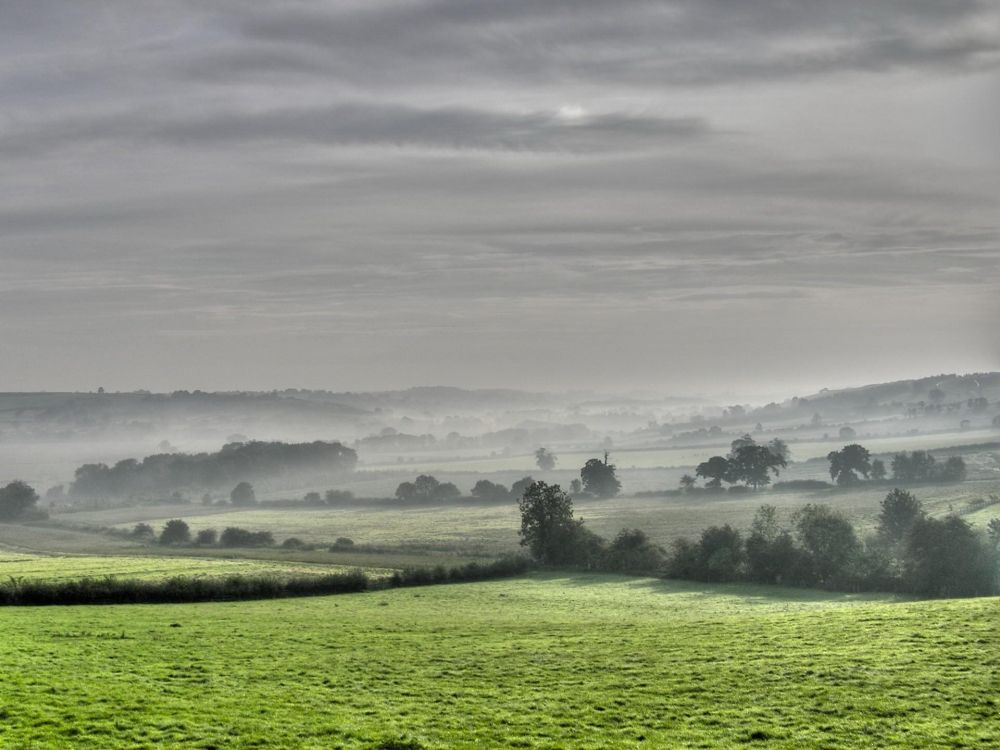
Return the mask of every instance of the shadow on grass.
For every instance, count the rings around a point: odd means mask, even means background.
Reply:
[[[586,573],[575,571],[542,571],[530,574],[532,580],[557,582],[563,585],[577,587],[595,587],[624,584],[663,596],[681,595],[705,598],[734,597],[748,604],[799,603],[897,602],[914,601],[913,597],[896,594],[877,592],[863,592],[857,593],[828,591],[817,589],[746,583],[712,583],[604,573]]]

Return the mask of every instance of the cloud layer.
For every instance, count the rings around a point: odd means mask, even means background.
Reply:
[[[5,5],[0,39],[0,346],[0,377],[8,389],[326,386],[359,389],[433,382],[532,387],[639,386],[673,390],[810,387],[933,371],[1000,368],[997,336],[1000,244],[1000,15],[995,4],[972,0],[815,2],[692,0],[479,0],[251,4],[228,2],[103,3],[100,8],[56,1]]]

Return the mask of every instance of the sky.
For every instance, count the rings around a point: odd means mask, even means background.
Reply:
[[[290,387],[371,390],[433,384],[542,390],[638,388],[676,394],[797,392],[937,373],[1000,370],[1000,2],[968,0],[402,0],[262,3],[165,0],[149,3],[0,0],[0,390],[265,389]]]

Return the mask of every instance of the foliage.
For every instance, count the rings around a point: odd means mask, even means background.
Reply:
[[[814,581],[820,585],[841,586],[849,575],[849,566],[853,559],[860,551],[860,543],[850,521],[841,514],[824,505],[808,504],[795,514],[793,520],[797,540],[804,553],[804,559]]]
[[[925,515],[920,501],[910,493],[897,488],[892,490],[881,503],[877,532],[880,539],[891,545],[900,543],[916,521]]]
[[[844,446],[840,451],[832,451],[828,454],[827,458],[830,463],[830,476],[839,486],[848,485],[857,483],[861,476],[868,478],[871,472],[871,462],[869,450],[856,443]]]
[[[579,561],[580,556],[576,547],[580,539],[581,522],[574,519],[572,499],[558,486],[539,481],[527,488],[518,503],[521,519],[520,537],[522,545],[527,547],[533,559],[545,565],[555,565],[573,563]]]
[[[39,498],[37,492],[25,482],[16,479],[0,489],[0,521],[9,521],[21,518],[35,508]]]
[[[643,531],[636,529],[623,529],[612,541],[608,546],[601,564],[602,570],[644,574],[654,573],[661,570],[665,562],[665,553],[659,546],[652,543]]]
[[[996,593],[996,555],[982,543],[965,520],[953,515],[941,520],[923,516],[917,518],[907,532],[903,555],[904,577],[908,590],[921,595],[938,597],[979,596]]]
[[[77,469],[70,493],[78,497],[128,497],[168,492],[187,487],[218,487],[249,478],[276,476],[284,474],[309,472],[338,473],[353,471],[357,461],[357,453],[339,443],[318,441],[297,444],[253,441],[227,444],[219,452],[198,454],[166,453],[148,456],[142,460],[126,459],[110,467],[104,464],[86,464]]]
[[[216,530],[212,528],[198,530],[195,537],[195,544],[202,546],[210,546],[216,544],[218,540],[218,534]]]
[[[956,483],[966,480],[967,468],[964,459],[959,456],[951,456],[943,463],[939,464],[933,455],[926,451],[918,450],[908,454],[904,452],[894,455],[892,462],[893,479],[898,482],[905,483],[935,482]]]
[[[706,479],[706,487],[715,488],[721,487],[721,483],[728,480],[731,475],[731,469],[730,462],[725,457],[719,456],[713,456],[706,461],[699,464],[696,468],[696,476]]]
[[[593,458],[588,460],[580,471],[583,490],[598,497],[607,498],[616,496],[621,488],[621,484],[616,475],[616,466],[609,463],[607,453],[603,460]]]
[[[549,450],[543,447],[539,447],[534,454],[536,464],[541,471],[550,471],[555,468],[557,461],[556,456]]]
[[[178,519],[172,519],[167,522],[160,534],[159,539],[159,543],[164,545],[179,544],[185,544],[189,542],[191,538],[189,525],[185,521]]]
[[[434,477],[430,475],[420,475],[412,482],[403,482],[396,488],[395,497],[403,501],[426,502],[445,502],[458,498],[461,493],[453,483],[441,483]]]
[[[486,502],[508,502],[511,498],[511,492],[504,485],[492,482],[488,480],[482,479],[475,484],[471,491],[471,496],[479,500]]]
[[[245,481],[240,481],[233,489],[230,494],[230,502],[235,506],[242,507],[254,505],[257,502],[255,492],[251,484]]]
[[[274,539],[273,534],[269,531],[251,531],[237,527],[228,527],[223,530],[219,540],[220,544],[224,547],[253,547],[270,546],[274,544]]]

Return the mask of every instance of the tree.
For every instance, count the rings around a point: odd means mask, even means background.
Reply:
[[[35,507],[39,498],[37,493],[29,484],[16,479],[0,489],[0,521],[11,521],[20,518]]]
[[[967,468],[963,458],[959,456],[953,456],[948,458],[940,469],[939,474],[939,480],[947,482],[961,482],[965,480],[967,475]]]
[[[797,567],[798,557],[791,534],[780,526],[777,516],[777,509],[770,505],[762,505],[755,514],[749,535],[745,544],[748,579],[755,582],[775,584],[785,582]]]
[[[790,449],[786,442],[779,438],[775,438],[770,441],[767,444],[768,449],[775,455],[779,457],[784,461],[786,466],[790,456]]]
[[[953,515],[941,520],[929,517],[922,517],[916,520],[906,536],[904,554],[904,580],[909,590],[919,595],[940,597],[973,596],[994,593],[995,562],[970,525],[960,517]]]
[[[740,446],[728,460],[731,480],[744,481],[755,489],[770,483],[770,473],[774,472],[776,476],[780,473],[780,469],[787,465],[785,459],[771,451],[769,447],[761,445],[751,444]]]
[[[935,387],[930,389],[928,393],[928,398],[931,402],[935,404],[939,404],[943,402],[946,397],[946,393],[939,387]]]
[[[543,447],[539,447],[534,454],[537,466],[541,471],[550,471],[555,468],[557,460],[556,456],[550,451]]]
[[[550,485],[540,481],[531,484],[524,492],[518,503],[521,519],[520,537],[522,545],[528,547],[532,557],[542,564],[562,564],[573,562],[577,556],[574,548],[582,522],[574,520],[572,499],[557,485]]]
[[[838,430],[838,435],[841,440],[853,440],[856,436],[856,431],[849,426],[843,426]]]
[[[191,538],[189,525],[185,521],[178,519],[168,520],[161,532],[159,539],[159,543],[164,545],[179,544],[184,544],[189,542]]]
[[[717,488],[721,486],[722,481],[728,481],[730,476],[731,470],[730,462],[725,458],[721,456],[714,456],[696,467],[696,476],[706,479],[706,487]]]
[[[659,572],[664,563],[664,553],[660,547],[650,542],[645,533],[638,529],[623,529],[610,544],[605,554],[604,567],[610,570],[643,574],[654,574]]]
[[[213,545],[217,542],[218,534],[215,529],[210,528],[208,529],[203,529],[198,531],[195,538],[195,542],[197,545],[208,546]]]
[[[245,481],[240,481],[233,489],[230,494],[230,502],[236,506],[248,506],[256,504],[256,498],[254,490],[251,484]]]
[[[137,523],[130,532],[130,536],[140,540],[149,541],[154,540],[156,535],[153,527],[146,523]]]
[[[751,435],[744,433],[742,436],[732,441],[731,444],[730,457],[734,456],[741,448],[756,445],[755,441]]]
[[[694,488],[697,482],[696,478],[688,474],[683,474],[679,481],[680,486],[684,491],[688,491]]]
[[[715,526],[703,530],[698,546],[698,565],[701,579],[716,582],[734,581],[738,579],[744,558],[743,542],[740,533],[727,524],[721,527]]]
[[[471,490],[472,497],[485,502],[500,502],[510,500],[510,492],[504,485],[483,479],[478,481]]]
[[[570,491],[575,494],[579,494],[582,490],[582,482],[578,479],[574,478],[570,483]]]
[[[521,498],[526,490],[536,482],[531,476],[527,476],[514,482],[511,487],[510,493],[511,497],[517,499]]]
[[[916,521],[924,516],[922,505],[918,499],[910,493],[897,488],[888,493],[881,503],[877,531],[879,538],[890,545],[895,545],[901,542],[909,530]]]
[[[847,485],[857,483],[860,475],[866,478],[870,475],[871,469],[870,455],[869,451],[859,444],[849,444],[839,451],[831,451],[827,457],[830,464],[830,476],[839,485]]]
[[[599,497],[606,498],[613,497],[620,492],[621,484],[616,475],[616,465],[608,463],[608,454],[605,453],[604,460],[596,459],[589,459],[580,472],[583,488],[588,492]]]
[[[884,480],[886,476],[886,468],[884,462],[880,459],[875,459],[871,461],[870,477],[874,481],[879,482]]]
[[[842,515],[823,505],[808,504],[795,514],[794,521],[799,544],[804,550],[813,580],[820,584],[831,584],[848,573],[848,567],[859,551],[860,545],[851,523]]]

